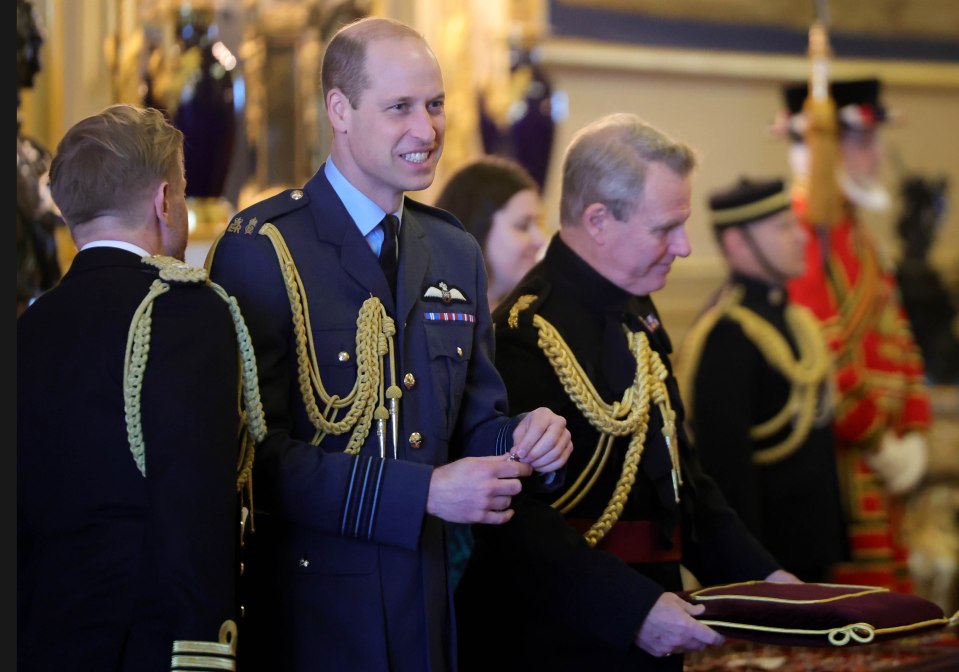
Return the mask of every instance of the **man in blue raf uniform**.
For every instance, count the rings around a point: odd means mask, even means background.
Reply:
[[[174,669],[233,670],[236,639],[239,510],[237,492],[247,478],[250,464],[238,450],[242,418],[237,404],[243,383],[247,426],[253,438],[264,434],[255,378],[255,363],[240,313],[222,290],[206,281],[206,271],[182,263],[188,236],[182,135],[158,110],[119,105],[77,123],[64,135],[51,166],[52,192],[79,251],[61,282],[38,298],[17,320],[17,441],[18,669],[24,672],[57,670],[151,672]]]
[[[613,114],[589,125],[575,136],[563,161],[561,227],[544,256],[495,312],[496,365],[506,381],[511,409],[520,411],[544,404],[566,417],[576,448],[567,466],[564,487],[541,498],[554,508],[518,502],[513,520],[500,528],[473,525],[477,543],[456,595],[462,619],[461,664],[469,670],[682,670],[682,653],[721,643],[722,636],[694,619],[702,610],[674,594],[682,589],[681,562],[705,585],[756,579],[796,581],[758,544],[703,471],[683,430],[683,407],[670,366],[670,343],[649,294],[663,287],[673,260],[691,253],[684,227],[690,213],[690,175],[696,165],[693,151],[629,114]],[[521,636],[497,637],[494,625],[507,616]],[[553,553],[540,572],[528,560]],[[570,530],[578,531],[583,543],[578,547],[568,540]],[[566,530],[556,525],[562,513]]]
[[[440,671],[455,669],[455,642],[447,577],[443,521],[499,524],[511,519],[510,499],[521,490],[521,478],[541,473],[533,483],[547,487],[572,450],[564,420],[544,408],[513,418],[506,416],[506,390],[491,360],[492,332],[481,247],[451,215],[404,198],[404,192],[429,187],[442,149],[445,122],[443,82],[435,57],[421,36],[401,22],[371,17],[343,27],[329,42],[322,68],[323,90],[334,137],[329,158],[302,190],[291,190],[241,211],[230,223],[207,259],[213,277],[236,295],[254,338],[270,435],[258,448],[255,469],[258,505],[252,546],[241,661],[258,670]]]
[[[681,349],[678,364],[680,386],[688,406],[690,427],[703,465],[748,527],[787,569],[806,581],[830,582],[832,566],[846,558],[846,533],[836,466],[833,428],[832,361],[818,321],[808,309],[789,302],[784,283],[805,272],[807,233],[792,210],[789,192],[782,179],[742,180],[709,196],[713,228],[731,274],[690,329]]]

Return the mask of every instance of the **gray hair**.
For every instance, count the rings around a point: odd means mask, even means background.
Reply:
[[[613,113],[587,125],[575,134],[563,158],[560,216],[562,226],[575,226],[586,209],[591,203],[601,203],[607,206],[615,218],[623,222],[631,216],[643,196],[647,165],[654,162],[662,163],[679,176],[688,176],[697,167],[697,158],[694,150],[686,144],[679,143],[633,114],[627,113]]]

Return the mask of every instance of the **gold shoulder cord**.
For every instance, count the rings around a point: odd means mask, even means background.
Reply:
[[[553,325],[539,315],[534,315],[532,324],[539,330],[538,345],[547,357],[569,397],[600,436],[589,462],[576,480],[552,505],[564,514],[572,510],[592,488],[607,463],[615,437],[631,436],[622,471],[611,498],[600,517],[583,536],[592,547],[604,537],[621,516],[624,505],[634,483],[644,447],[649,421],[651,400],[657,404],[663,417],[663,432],[670,455],[675,499],[679,502],[679,488],[682,484],[675,425],[675,413],[671,407],[666,386],[667,370],[659,356],[651,347],[645,332],[632,332],[624,327],[629,347],[637,363],[633,384],[626,389],[621,400],[608,404],[602,399],[576,359],[570,348]],[[518,327],[518,313],[528,308],[536,296],[524,295],[512,306],[508,323],[511,328]]]
[[[857,238],[852,242],[859,254],[860,266],[856,281],[851,282],[839,257],[835,252],[831,252],[828,261],[832,277],[840,279],[829,284],[841,321],[833,327],[837,334],[840,348],[836,356],[837,362],[845,364],[855,361],[853,344],[860,343],[867,328],[875,323],[880,312],[886,304],[879,278],[879,263],[875,247],[868,233],[858,225],[852,234]]]
[[[129,330],[124,365],[124,404],[127,432],[132,455],[141,474],[146,477],[146,464],[145,447],[141,421],[141,399],[143,378],[150,346],[153,304],[157,297],[169,291],[171,282],[204,283],[211,287],[228,305],[236,333],[241,363],[241,384],[239,393],[242,399],[240,452],[237,467],[237,492],[245,492],[252,509],[252,467],[256,443],[266,436],[266,426],[259,391],[255,357],[250,336],[235,299],[227,294],[223,288],[209,280],[205,269],[192,267],[174,258],[155,255],[141,259],[145,263],[160,269],[159,278],[153,282],[147,295],[136,310]]]
[[[351,392],[343,397],[329,394],[322,384],[309,317],[307,294],[288,248],[279,230],[268,222],[258,231],[269,238],[277,254],[291,308],[298,369],[298,382],[308,416],[316,431],[311,444],[317,445],[329,434],[340,435],[352,430],[345,452],[357,455],[368,436],[372,420],[376,418],[381,454],[385,458],[385,424],[388,418],[393,420],[393,457],[397,450],[398,403],[402,393],[396,381],[394,336],[396,332],[395,324],[378,298],[372,296],[363,303],[358,313],[356,339],[357,378]],[[390,385],[385,391],[385,368],[383,358],[389,355]],[[336,419],[342,409],[347,409],[341,418]],[[324,406],[321,411],[317,395]]]
[[[714,304],[705,311],[690,327],[685,337],[677,360],[676,373],[680,391],[688,415],[693,407],[694,395],[694,378],[698,369],[705,343],[707,338],[716,324],[725,314],[729,306],[738,303],[741,299],[742,292],[735,288],[725,288]]]
[[[786,323],[796,339],[799,355],[795,357],[788,342],[776,328],[753,311],[741,305],[742,294],[741,287],[730,291],[694,325],[687,338],[684,353],[681,381],[688,408],[692,408],[694,392],[693,377],[697,369],[706,338],[720,318],[727,317],[739,324],[747,338],[757,346],[764,358],[790,382],[790,393],[787,402],[775,416],[751,428],[750,437],[755,440],[765,439],[782,430],[788,423],[792,423],[792,431],[780,444],[754,452],[753,461],[758,464],[770,464],[780,461],[795,452],[807,438],[816,419],[817,398],[820,386],[829,382],[831,371],[830,356],[816,319],[807,309],[791,304],[786,307],[785,315]],[[821,412],[829,411],[827,403]]]

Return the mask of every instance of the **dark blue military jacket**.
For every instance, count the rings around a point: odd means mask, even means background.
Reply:
[[[141,474],[131,452],[124,407],[124,363],[131,320],[158,277],[158,269],[143,263],[137,254],[114,248],[93,248],[79,252],[59,285],[42,295],[17,321],[17,443],[18,669],[25,672],[54,670],[146,672],[169,670],[174,640],[216,641],[223,621],[237,618],[236,592],[237,558],[238,355],[234,324],[225,302],[203,283],[174,283],[152,303],[149,351],[142,379],[139,420],[142,427],[146,476]]]
[[[255,669],[385,671],[453,670],[455,643],[445,565],[443,524],[425,512],[432,469],[457,458],[507,451],[515,423],[506,416],[506,390],[492,362],[492,328],[486,296],[486,277],[479,245],[451,215],[406,199],[402,218],[397,296],[395,303],[377,259],[320,169],[303,190],[287,191],[242,211],[230,224],[207,260],[212,278],[236,296],[253,337],[269,434],[258,450],[254,473],[257,531],[249,577],[252,593],[245,618],[247,641],[258,640]],[[392,458],[393,438],[388,439],[387,458],[382,459],[375,429],[371,430],[357,456],[343,452],[350,434],[326,436],[318,445],[310,445],[316,433],[305,408],[297,363],[297,344],[289,295],[268,226],[280,233],[304,288],[303,302],[320,381],[329,394],[347,396],[357,377],[357,318],[362,304],[372,296],[379,297],[396,324],[395,348],[396,382],[402,390],[396,460]]]

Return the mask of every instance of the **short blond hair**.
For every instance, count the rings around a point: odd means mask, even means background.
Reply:
[[[108,106],[103,112],[82,120],[69,129],[59,144],[50,169],[50,179],[52,195],[65,220],[71,227],[104,215],[116,215],[129,212],[163,181],[174,184],[183,179],[183,133],[172,125],[159,110],[123,104]]]

